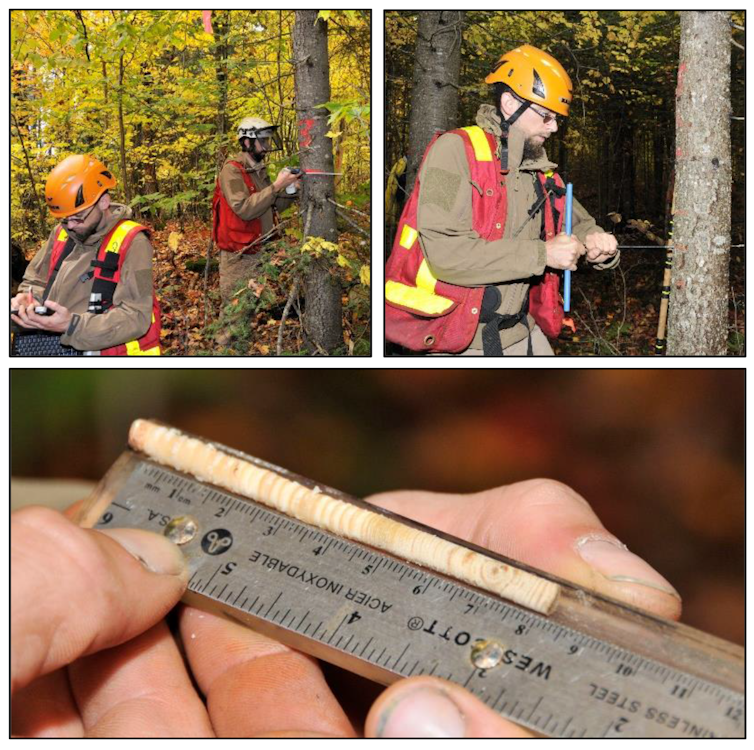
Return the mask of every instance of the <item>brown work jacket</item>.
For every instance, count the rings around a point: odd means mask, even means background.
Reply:
[[[251,167],[246,164],[245,153],[241,152],[227,158],[219,175],[220,188],[231,209],[244,221],[260,218],[262,235],[266,234],[273,228],[273,208],[280,212],[289,207],[294,201],[296,197],[286,195],[285,191],[276,192],[268,175],[266,166],[263,161]],[[250,175],[257,192],[250,193],[237,167],[229,163],[234,161],[246,165],[246,172]]]
[[[556,170],[557,165],[547,159],[546,155],[536,160],[523,161],[524,135],[516,128],[511,128],[508,141],[507,216],[502,240],[486,242],[472,228],[472,186],[468,161],[461,136],[449,132],[438,139],[428,153],[419,174],[421,189],[417,212],[419,240],[431,272],[439,280],[462,286],[496,285],[502,295],[497,312],[503,315],[516,314],[521,310],[532,280],[544,273],[546,258],[545,242],[541,240],[541,213],[528,221],[515,239],[511,236],[524,222],[537,197],[534,186],[539,171]],[[572,232],[583,243],[587,235],[602,230],[578,201],[573,199]],[[498,137],[501,133],[499,116],[492,105],[482,105],[477,114],[476,125]],[[500,331],[501,347],[511,346],[527,337],[528,332],[523,323]],[[482,349],[480,325],[471,344],[471,348]],[[600,269],[614,267],[620,261],[617,256],[608,263],[594,265]],[[533,328],[535,320],[529,315],[529,325]]]
[[[139,232],[133,240],[121,270],[121,277],[113,298],[113,307],[105,314],[96,314],[87,312],[93,279],[81,280],[90,270],[103,239],[119,221],[132,218],[132,211],[128,206],[112,203],[109,220],[102,229],[89,237],[83,244],[77,241],[73,251],[64,261],[47,297],[67,308],[73,313],[71,324],[61,338],[61,343],[83,351],[101,350],[140,338],[146,333],[151,323],[153,286],[152,271],[152,246],[145,232]],[[47,282],[54,239],[58,231],[57,226],[50,235],[44,248],[37,253],[27,268],[18,291],[31,291],[40,305],[44,302],[42,298]]]

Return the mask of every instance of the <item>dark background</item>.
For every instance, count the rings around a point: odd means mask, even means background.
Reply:
[[[472,492],[533,477],[549,477],[570,484],[590,502],[609,530],[666,576],[684,597],[684,622],[736,642],[744,643],[745,539],[744,474],[745,378],[743,370],[411,370],[65,370],[15,370],[11,371],[12,472],[14,476],[99,479],[126,444],[128,426],[135,417],[155,417],[239,449],[357,496],[403,488]]]

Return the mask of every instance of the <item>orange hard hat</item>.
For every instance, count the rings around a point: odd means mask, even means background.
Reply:
[[[560,63],[553,57],[547,53],[530,45],[523,45],[501,56],[494,71],[485,78],[487,84],[502,83],[510,87],[517,96],[530,102],[541,105],[554,112],[567,117],[572,97],[572,84],[570,78]]]
[[[72,155],[60,162],[49,175],[45,187],[46,204],[53,216],[60,218],[71,216],[95,204],[106,190],[115,187],[116,182],[112,174],[102,162],[88,155]]]

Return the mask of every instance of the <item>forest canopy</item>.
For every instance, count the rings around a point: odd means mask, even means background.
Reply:
[[[234,133],[239,119],[252,114],[278,125],[284,149],[271,155],[269,171],[272,180],[282,167],[299,165],[299,132],[295,98],[292,39],[296,13],[283,10],[194,11],[188,10],[39,11],[28,10],[11,12],[12,137],[11,150],[11,236],[29,257],[45,241],[54,223],[44,207],[44,182],[51,169],[70,153],[91,153],[109,166],[118,182],[113,199],[129,205],[155,232],[157,290],[167,287],[168,318],[181,332],[167,331],[173,353],[203,353],[205,322],[211,323],[222,313],[210,290],[209,320],[201,304],[204,251],[209,237],[211,202],[218,169],[226,156],[238,150]],[[365,346],[368,317],[370,166],[370,17],[365,11],[320,11],[315,21],[327,24],[331,98],[318,104],[327,110],[336,171],[335,201],[342,206],[339,214],[340,248],[331,260],[343,286],[346,338]],[[271,279],[265,296],[258,293],[253,301],[255,310],[276,308],[279,294],[288,294],[286,285]],[[303,244],[301,223],[295,215],[286,230],[289,241]],[[182,279],[166,283],[178,270]]]

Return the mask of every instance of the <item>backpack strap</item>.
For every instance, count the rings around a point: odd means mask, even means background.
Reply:
[[[91,264],[94,269],[94,280],[89,302],[88,311],[98,314],[103,313],[112,307],[115,291],[120,280],[120,270],[124,262],[133,237],[140,231],[146,231],[146,228],[133,221],[127,220],[119,222],[102,241],[97,257]]]
[[[65,231],[61,226],[55,241],[58,242],[66,240],[64,248],[60,253],[54,265],[50,270],[47,283],[41,301],[42,305],[48,297],[51,289],[56,279],[62,265],[65,260],[71,253],[75,246],[75,241]]]

